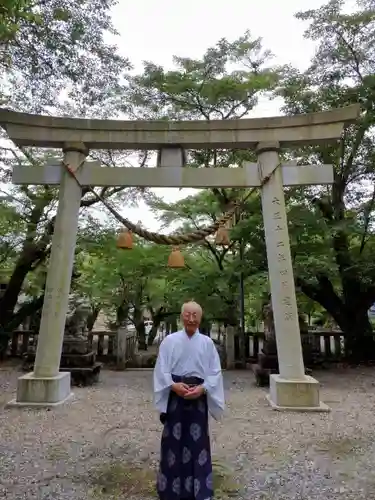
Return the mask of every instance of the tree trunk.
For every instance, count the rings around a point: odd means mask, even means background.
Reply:
[[[99,306],[94,308],[93,309],[93,310],[89,317],[88,316],[87,325],[88,331],[90,331],[91,332],[97,319],[99,314],[101,310],[101,307]]]
[[[157,335],[160,325],[163,321],[167,321],[170,316],[175,315],[175,313],[173,312],[165,312],[164,307],[160,307],[155,313],[151,308],[149,309],[152,316],[153,324],[151,329],[148,335],[148,346],[152,346],[155,339]]]
[[[39,332],[40,328],[40,326],[42,311],[43,310],[39,309],[32,314],[29,319],[29,329],[34,332]]]
[[[170,324],[171,330],[170,328],[170,333],[176,332],[178,329],[177,321],[177,317],[175,316],[176,317],[172,317]]]
[[[343,332],[345,337],[345,354],[349,361],[357,364],[362,362],[375,361],[375,343],[372,325],[369,319],[367,309],[358,309],[354,310],[346,306],[341,318],[336,321]]]
[[[30,216],[30,220],[28,226],[28,231],[18,258],[6,289],[0,300],[0,326],[4,328],[11,319],[13,315],[25,278],[29,272],[36,269],[39,265],[45,261],[49,254],[49,245],[54,228],[54,219],[49,222],[45,228],[44,233],[37,243],[35,240],[37,226],[41,219],[44,209],[53,198],[47,196],[35,202],[35,205]]]
[[[332,186],[331,198],[324,197],[316,202],[328,226],[332,227],[332,244],[342,289],[340,297],[335,292],[331,282],[325,275],[317,276],[318,284],[313,298],[329,312],[341,329],[345,337],[345,346],[346,355],[349,361],[356,363],[375,359],[375,342],[371,324],[368,317],[368,310],[375,301],[375,287],[371,284],[374,280],[372,275],[360,272],[356,261],[358,255],[352,253],[349,233],[344,224],[346,220],[345,191],[348,187],[349,175],[351,171],[367,129],[361,125],[357,130],[355,138],[348,148],[347,154],[343,152],[341,173],[335,176],[335,180]]]
[[[335,321],[342,331],[345,338],[345,354],[348,361],[355,363],[371,361],[375,360],[375,341],[372,326],[368,316],[368,309],[375,300],[374,296],[366,292],[358,293],[358,286],[345,291],[345,301],[340,298],[334,291],[332,284],[328,278],[324,276],[318,276],[318,285],[313,285],[306,283],[302,280],[297,280],[297,284],[308,297],[322,305]]]
[[[4,294],[0,300],[0,324],[4,329],[8,329],[7,325],[11,320],[13,316],[14,310],[17,304],[18,298],[21,292],[24,281],[28,273],[32,270],[34,261],[33,257],[28,258],[27,255],[21,255],[16,265],[8,284]]]
[[[149,332],[147,341],[148,345],[148,346],[152,346],[157,335],[158,331],[161,322],[159,319],[158,321],[154,321],[150,331]]]
[[[201,333],[205,335],[210,336],[211,324],[210,322],[203,317],[201,323],[199,330],[200,332]]]
[[[222,334],[221,329],[221,323],[217,323],[217,340],[220,345],[221,343],[221,338]]]
[[[129,307],[130,309],[128,302],[124,300],[117,308],[116,311],[116,321],[117,327],[121,327],[125,323],[128,318],[129,314]]]
[[[4,359],[8,344],[10,335],[27,317],[31,316],[41,309],[43,305],[44,299],[44,294],[30,302],[23,305],[16,314],[14,314],[11,320],[7,323],[7,327],[9,327],[9,330],[2,327],[0,327],[0,359]]]
[[[146,340],[146,336],[145,323],[143,319],[140,319],[142,320],[136,322],[135,326],[137,331],[138,339],[138,346],[139,350],[143,350],[146,351],[148,350],[148,346]]]
[[[151,329],[148,335],[148,346],[152,346],[155,339],[159,330],[161,324],[166,315],[164,314],[159,316],[155,316],[153,320],[153,324]]]

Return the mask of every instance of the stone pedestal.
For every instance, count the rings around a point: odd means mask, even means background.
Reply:
[[[283,379],[280,375],[271,374],[270,377],[270,392],[268,399],[273,409],[280,411],[330,411],[329,407],[320,401],[319,392],[319,382],[310,376],[306,376],[300,380]]]
[[[78,386],[87,386],[97,382],[99,379],[102,363],[97,362],[95,353],[90,348],[89,342],[86,340],[80,340],[75,339],[71,340],[65,340],[63,344],[63,351],[61,358],[59,370],[61,375],[69,372],[71,385]],[[23,369],[27,371],[33,369],[35,361],[35,350],[30,350],[25,356],[23,365]]]
[[[53,407],[65,402],[73,395],[71,391],[71,382],[70,373],[60,373],[56,376],[52,377],[37,377],[33,372],[22,376],[18,379],[16,399],[9,402],[7,406],[14,407],[14,406],[23,407]]]
[[[60,370],[62,372],[69,372],[71,375],[71,379],[72,385],[79,386],[87,386],[98,382],[102,365],[103,364],[96,361],[96,354],[91,350],[87,340],[75,340],[71,341],[64,341],[63,348],[63,352],[61,357]]]
[[[258,363],[253,366],[253,370],[256,379],[256,383],[258,387],[270,387],[270,376],[279,374],[279,366],[276,345],[273,341],[265,341],[263,350],[258,354]],[[305,368],[305,375],[311,375],[311,369],[306,367]]]
[[[271,374],[279,374],[278,361],[277,354],[273,354],[265,352],[260,352],[258,355],[258,364],[254,365],[253,370],[255,375],[256,381],[257,386],[262,387],[269,387],[269,379]]]

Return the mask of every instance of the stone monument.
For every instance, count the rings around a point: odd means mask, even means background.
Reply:
[[[355,121],[360,113],[360,105],[353,105],[345,108],[303,115],[231,120],[161,121],[131,121],[84,119],[33,115],[0,109],[0,123],[16,146],[32,146],[42,148],[59,148],[64,157],[41,166],[13,166],[13,183],[23,185],[59,185],[59,200],[53,237],[34,371],[19,378],[16,398],[11,405],[54,405],[63,403],[70,395],[70,374],[59,370],[63,343],[65,320],[74,256],[83,186],[173,187],[182,188],[240,188],[257,187],[261,189],[263,215],[279,367],[279,374],[271,374],[269,401],[273,408],[279,410],[320,411],[329,409],[320,401],[318,381],[305,375],[300,336],[284,192],[284,186],[294,186],[332,184],[334,180],[332,165],[310,165],[302,166],[280,162],[280,149],[325,143],[338,144],[345,126]],[[185,151],[189,149],[250,149],[256,152],[258,163],[245,162],[237,168],[184,168]],[[159,150],[157,168],[118,168],[104,167],[98,162],[85,161],[90,150]]]
[[[95,354],[92,350],[88,335],[87,322],[91,312],[91,308],[89,303],[83,299],[71,295],[69,298],[68,309],[68,313],[66,319],[60,366],[60,372],[70,372],[72,385],[89,385],[98,381],[102,364],[97,362]],[[33,368],[35,362],[36,348],[34,344],[26,354],[24,360],[24,369],[29,370]]]

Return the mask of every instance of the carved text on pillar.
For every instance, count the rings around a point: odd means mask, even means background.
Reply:
[[[288,269],[283,266],[284,262],[287,262],[287,256],[281,250],[277,255],[277,262],[280,266],[279,267],[279,272],[281,284],[283,288],[287,288],[290,284],[291,278],[291,274]],[[275,196],[272,201],[272,206],[274,210],[272,218],[275,223],[274,230],[275,232],[284,231],[287,229],[278,223],[282,218],[281,213],[279,209],[280,204],[280,200]],[[289,296],[285,296],[281,301],[283,308],[283,316],[285,321],[291,321],[294,319],[292,298]],[[285,247],[285,243],[280,237],[280,240],[276,242],[276,247],[281,249],[281,248]],[[291,285],[294,286],[294,283]]]

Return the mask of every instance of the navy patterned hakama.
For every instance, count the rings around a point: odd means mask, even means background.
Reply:
[[[188,400],[180,397],[171,391],[168,402],[167,412],[160,417],[164,425],[161,443],[161,453],[160,466],[157,479],[157,489],[160,500],[211,500],[213,496],[213,482],[210,443],[208,428],[208,410],[206,394],[194,400]],[[173,382],[182,382],[192,385],[201,385],[204,381],[196,377],[179,377],[172,374]]]

